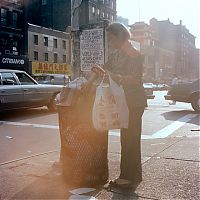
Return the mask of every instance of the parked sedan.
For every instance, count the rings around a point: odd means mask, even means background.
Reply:
[[[62,88],[62,86],[56,85],[50,85],[38,84],[36,80],[35,80],[25,72],[24,71],[14,70],[0,69],[0,111],[6,110],[35,107],[47,106],[50,111],[55,111],[56,109],[56,97],[60,92]]]
[[[148,99],[154,99],[155,97],[154,93],[153,95],[154,86],[153,88],[153,83],[143,83],[143,87],[144,87],[147,98]]]
[[[171,100],[179,102],[182,102],[191,103],[192,107],[194,110],[199,112],[200,110],[200,91],[199,86],[200,88],[199,81],[200,80],[195,80],[197,81],[186,83],[184,83],[173,85],[165,97],[166,100]]]
[[[33,75],[32,77],[36,80],[37,80],[38,83],[43,84],[61,85],[65,85],[69,84],[70,80],[69,76],[62,74],[42,74],[40,75]]]

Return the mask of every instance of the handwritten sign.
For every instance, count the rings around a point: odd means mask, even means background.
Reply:
[[[105,65],[104,64],[104,45],[103,28],[101,28],[97,29],[83,30],[82,34],[80,36],[80,51],[81,69],[83,71],[90,71],[93,64],[98,64],[101,66]]]

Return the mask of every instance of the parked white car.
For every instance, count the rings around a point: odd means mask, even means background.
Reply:
[[[24,71],[14,70],[0,69],[0,111],[15,109],[36,107],[47,106],[50,111],[55,111],[56,109],[56,96],[60,93],[63,86],[59,85],[52,85],[40,84],[25,72]]]

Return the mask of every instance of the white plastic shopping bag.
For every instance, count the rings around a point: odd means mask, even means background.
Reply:
[[[109,77],[109,84],[104,84],[103,80],[97,88],[96,91],[96,95],[93,107],[93,117],[92,115],[93,123],[95,129],[100,130],[106,130],[124,128],[128,128],[129,111],[128,108],[124,92],[123,87],[118,85],[117,83],[112,80],[110,76]]]

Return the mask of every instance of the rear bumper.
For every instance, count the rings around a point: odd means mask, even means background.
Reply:
[[[147,95],[147,99],[154,99],[155,97],[155,95]]]
[[[166,95],[164,96],[165,100],[173,100],[171,95]]]

